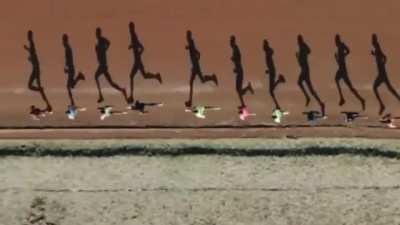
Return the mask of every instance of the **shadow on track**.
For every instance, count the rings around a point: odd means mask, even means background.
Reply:
[[[187,42],[188,42],[186,47],[185,48],[189,53],[190,58],[192,66],[191,71],[190,77],[190,81],[189,85],[190,85],[189,99],[185,102],[185,106],[188,107],[192,107],[193,101],[193,91],[194,81],[196,77],[197,76],[198,76],[201,82],[204,83],[212,81],[217,85],[218,85],[218,80],[216,75],[214,74],[207,75],[202,72],[200,64],[200,57],[201,55],[199,51],[196,47],[193,37],[192,33],[189,29],[186,34]]]
[[[299,50],[296,54],[301,71],[298,80],[298,85],[303,93],[305,97],[306,101],[306,106],[308,106],[310,102],[310,98],[305,88],[308,87],[308,89],[313,97],[316,99],[320,106],[322,115],[325,115],[325,105],[320,98],[313,86],[310,75],[310,69],[308,60],[308,56],[311,54],[311,50],[309,46],[307,45],[302,36],[303,35],[298,35],[298,44]],[[306,87],[304,85],[305,83]]]
[[[235,86],[240,102],[241,106],[240,104],[239,108],[244,107],[246,107],[243,96],[247,94],[249,92],[253,94],[254,94],[254,91],[252,86],[250,82],[248,82],[247,86],[243,88],[244,71],[243,69],[241,57],[241,53],[239,47],[236,42],[236,38],[233,34],[230,39],[230,45],[232,49],[232,54],[231,61],[232,61],[234,65],[234,69],[233,71],[236,75],[236,86]]]
[[[134,57],[134,61],[132,69],[130,75],[130,94],[128,100],[128,102],[133,103],[134,99],[133,93],[134,91],[134,79],[135,75],[139,72],[141,73],[144,79],[153,79],[157,80],[160,84],[162,83],[162,79],[160,73],[151,73],[145,70],[145,67],[142,60],[142,55],[144,51],[144,47],[142,43],[141,43],[135,30],[135,25],[132,21],[129,24],[129,29],[131,40],[131,42],[128,48],[128,49],[132,49],[132,50]]]
[[[340,81],[343,81],[348,87],[353,94],[360,102],[362,106],[362,110],[366,110],[365,101],[363,97],[362,97],[354,87],[349,77],[346,62],[346,57],[350,54],[350,50],[346,44],[342,41],[340,36],[338,33],[335,37],[335,42],[337,47],[337,51],[335,54],[335,58],[338,65],[338,69],[336,73],[335,80],[336,85],[338,89],[339,95],[340,96],[339,105],[341,106],[345,104],[345,99],[343,95],[342,90],[340,83]]]
[[[386,107],[379,93],[378,88],[383,84],[385,84],[392,95],[396,97],[399,102],[400,100],[400,96],[392,85],[388,77],[388,75],[386,69],[387,58],[383,51],[382,50],[376,34],[372,34],[372,43],[374,50],[371,51],[371,54],[375,57],[378,73],[373,85],[373,90],[376,97],[378,101],[380,106],[379,114],[380,116],[384,112]]]
[[[29,55],[28,59],[32,65],[32,70],[28,83],[28,88],[33,91],[38,92],[39,92],[43,100],[46,104],[46,109],[44,109],[48,112],[52,112],[52,107],[46,95],[42,86],[40,77],[41,73],[40,68],[40,62],[37,54],[35,45],[33,37],[33,31],[29,30],[27,35],[28,39],[29,45],[24,45],[24,50],[28,51]],[[33,84],[36,83],[36,85]]]
[[[275,109],[279,109],[281,108],[277,99],[275,95],[275,90],[280,83],[285,83],[286,81],[283,75],[279,74],[277,79],[276,80],[277,74],[276,69],[273,58],[274,51],[269,44],[268,40],[265,39],[263,42],[263,47],[265,54],[265,59],[267,67],[266,73],[269,78],[269,93],[274,102],[275,106]]]

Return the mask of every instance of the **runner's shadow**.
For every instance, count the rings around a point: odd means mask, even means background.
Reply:
[[[277,79],[277,75],[275,64],[273,58],[274,51],[272,47],[269,44],[268,40],[265,39],[263,42],[263,49],[265,53],[265,59],[267,67],[266,73],[269,78],[269,93],[274,102],[275,106],[276,109],[280,109],[280,106],[275,94],[275,90],[280,83],[285,83],[285,79],[283,75],[281,74],[280,73]]]
[[[185,103],[186,107],[191,107],[193,103],[193,93],[194,81],[197,75],[202,83],[210,82],[212,81],[216,85],[218,85],[218,80],[216,74],[203,74],[200,63],[201,54],[200,53],[196,46],[195,42],[193,38],[192,30],[188,30],[186,33],[187,44],[185,48],[189,53],[190,59],[192,66],[190,74],[189,88],[190,87],[188,100]]]
[[[340,36],[338,33],[335,37],[335,42],[337,47],[337,51],[335,54],[335,58],[338,65],[338,69],[335,77],[335,81],[339,94],[340,98],[339,103],[340,106],[344,105],[346,101],[343,95],[342,89],[339,81],[343,81],[348,87],[352,93],[360,102],[362,106],[362,109],[365,110],[365,101],[354,87],[352,83],[348,74],[348,71],[346,63],[346,57],[350,54],[350,50],[346,44],[342,41]]]
[[[244,71],[242,63],[241,53],[238,44],[237,46],[236,38],[233,34],[230,38],[230,45],[232,49],[232,54],[231,61],[233,62],[234,66],[233,72],[236,74],[236,91],[238,95],[240,102],[240,107],[245,107],[246,105],[243,96],[247,94],[249,92],[254,93],[253,87],[252,86],[250,82],[249,81],[247,85],[244,89],[243,87]]]
[[[65,51],[65,64],[64,73],[67,74],[67,80],[66,85],[70,101],[70,105],[75,106],[75,101],[72,93],[72,89],[74,89],[79,81],[81,80],[85,80],[85,79],[84,75],[80,72],[79,71],[77,77],[74,63],[73,54],[73,50],[69,42],[69,37],[67,34],[63,34],[62,39],[63,44]]]
[[[28,83],[28,88],[33,91],[41,93],[40,94],[42,99],[46,104],[46,110],[50,112],[52,111],[52,107],[44,91],[44,88],[42,87],[40,75],[41,75],[40,64],[35,45],[33,37],[33,31],[29,30],[27,35],[29,44],[28,46],[24,45],[24,49],[29,53],[28,61],[32,64],[32,70]]]
[[[375,57],[378,73],[373,85],[373,90],[376,97],[380,105],[379,115],[380,114],[381,115],[384,111],[386,107],[379,93],[378,88],[383,84],[385,84],[392,95],[396,97],[399,102],[400,100],[400,96],[392,85],[388,77],[388,75],[386,69],[387,58],[383,51],[382,50],[376,34],[372,34],[372,44],[374,49],[370,53]]]
[[[96,37],[97,41],[96,48],[96,54],[98,63],[98,67],[95,73],[95,77],[96,85],[98,92],[98,98],[97,102],[100,103],[104,101],[102,90],[100,83],[99,78],[103,75],[111,86],[112,87],[121,93],[126,101],[128,101],[128,97],[125,88],[122,87],[115,82],[112,78],[108,68],[107,56],[107,52],[111,44],[109,40],[105,38],[102,34],[102,30],[99,26],[96,29]]]
[[[325,105],[320,98],[313,85],[311,81],[310,72],[310,68],[308,60],[308,56],[312,53],[310,48],[304,40],[302,35],[298,35],[298,44],[299,50],[296,54],[300,68],[301,68],[300,74],[298,80],[298,85],[303,93],[305,97],[306,101],[306,106],[308,106],[310,102],[310,97],[306,91],[306,87],[307,87],[311,94],[317,101],[320,106],[322,114],[325,115]]]
[[[144,48],[143,44],[141,43],[135,30],[135,25],[132,21],[129,24],[129,31],[131,39],[131,42],[128,48],[132,50],[134,56],[134,60],[132,69],[130,75],[130,95],[128,99],[129,103],[134,101],[133,93],[134,89],[134,79],[135,75],[139,72],[141,73],[144,79],[153,79],[158,80],[159,83],[162,83],[162,81],[160,73],[153,73],[146,71],[145,67],[142,60],[142,55],[145,49]]]

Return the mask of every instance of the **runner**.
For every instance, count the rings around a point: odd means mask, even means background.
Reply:
[[[137,100],[134,102],[135,103],[130,105],[126,108],[134,111],[138,111],[142,114],[147,113],[149,112],[145,110],[146,105],[147,106],[152,107],[162,107],[163,105],[163,103],[149,103],[141,102],[138,100]]]
[[[199,105],[191,108],[187,108],[186,107],[185,112],[191,112],[198,118],[205,119],[206,117],[205,113],[207,112],[205,111],[214,111],[221,110],[221,108],[220,107],[210,106],[203,106]]]
[[[348,112],[344,111],[340,113],[344,114],[344,119],[346,123],[351,123],[357,119],[357,118],[364,119],[368,119],[368,117],[360,114],[361,113],[355,112]]]
[[[304,115],[305,113],[308,122],[309,122],[313,125],[315,125],[315,123],[322,119],[327,119],[327,116],[322,114],[322,113],[318,111],[312,111],[314,110],[310,111],[303,112]]]
[[[400,118],[400,117],[392,117],[390,113],[382,117],[379,121],[380,122],[384,124],[389,128],[397,128],[397,125],[395,125],[395,121],[399,120]]]
[[[37,107],[33,105],[31,105],[30,108],[30,114],[32,119],[35,120],[40,120],[42,118],[46,117],[49,112],[47,109],[44,109],[44,110]]]
[[[75,120],[77,116],[80,111],[86,111],[86,108],[81,108],[77,107],[74,105],[69,105],[65,113],[67,115],[68,119],[73,120]]]
[[[101,120],[105,120],[107,118],[112,116],[113,115],[124,115],[128,114],[127,112],[123,111],[113,111],[113,110],[112,106],[108,105],[107,105],[103,107],[98,107],[98,111],[99,110],[101,114],[100,118]]]
[[[282,122],[283,118],[285,115],[289,115],[289,112],[287,111],[282,110],[278,108],[277,108],[275,109],[274,109],[272,113],[272,117],[274,120],[274,122],[280,124]]]
[[[240,106],[239,109],[239,116],[240,120],[244,121],[245,120],[249,117],[253,116],[257,116],[256,115],[255,113],[250,113],[247,107],[245,106]]]

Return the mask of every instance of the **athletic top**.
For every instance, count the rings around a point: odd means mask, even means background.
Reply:
[[[43,114],[42,110],[40,110],[40,109],[36,107],[32,107],[30,113],[31,115],[35,115],[38,116]]]
[[[288,112],[283,111],[279,109],[275,109],[272,113],[272,117],[274,120],[274,122],[279,123],[281,123],[284,116],[285,115],[289,114],[288,113]]]
[[[206,110],[204,106],[196,106],[193,111],[196,117],[203,119],[205,118],[205,112]]]
[[[33,106],[31,106],[31,108],[30,115],[31,115],[33,119],[37,120],[41,119],[38,117],[42,116],[40,117],[45,117],[45,115],[44,111],[37,107]]]
[[[251,115],[247,108],[248,107],[242,107],[239,112],[239,117],[241,120],[245,120]]]
[[[390,118],[384,118],[386,119],[381,119],[380,122],[385,124],[389,124],[393,122],[392,121]]]
[[[141,111],[139,112],[144,112],[145,108],[145,103],[141,102],[137,100],[136,102],[135,100],[135,103],[130,105],[129,108],[129,109],[134,110]]]
[[[391,118],[387,116],[386,116],[380,120],[381,123],[388,124],[386,125],[390,128],[396,128],[398,127],[394,124],[394,120]]]
[[[101,114],[102,114],[100,118],[101,120],[105,120],[104,119],[111,116],[112,114],[112,107],[110,106],[105,106],[105,107],[100,109]]]
[[[104,108],[104,114],[108,115],[106,116],[111,116],[112,112],[112,107],[110,106],[108,106]]]
[[[390,128],[397,128],[397,126],[395,125],[393,120],[391,119],[383,119],[385,120],[381,120],[381,123],[388,124],[386,125]]]
[[[137,100],[135,103],[134,107],[135,109],[140,111],[143,112],[144,112],[145,106],[145,104]]]
[[[66,112],[67,116],[70,120],[74,120],[77,116],[78,115],[78,111],[76,107],[77,106],[69,105],[67,110]]]
[[[351,122],[355,120],[356,118],[360,116],[360,114],[356,112],[342,112],[345,116],[345,121],[347,122]]]
[[[321,113],[317,111],[311,111],[303,113],[307,115],[307,120],[311,122],[314,122],[318,120],[319,119],[323,118],[323,116],[319,114]]]

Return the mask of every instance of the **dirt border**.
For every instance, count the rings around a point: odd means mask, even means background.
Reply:
[[[201,138],[205,139],[234,138],[287,138],[292,139],[308,137],[343,138],[355,138],[392,139],[398,139],[400,136],[400,129],[392,129],[381,127],[347,127],[343,126],[339,127],[330,126],[300,127],[278,127],[272,126],[270,127],[245,127],[237,128],[215,127],[200,127],[192,128],[188,127],[182,128],[141,128],[137,127],[121,128],[110,127],[98,128],[75,128],[71,127],[65,128],[60,127],[54,128],[32,128],[28,129],[24,128],[14,129],[0,129],[0,139],[93,139],[152,139],[156,138],[169,139],[173,138],[184,139],[196,139]]]
[[[51,140],[0,140],[0,157],[15,156],[42,157],[42,156],[65,157],[91,157],[134,156],[171,156],[194,155],[219,155],[252,157],[261,156],[292,157],[305,156],[326,156],[346,154],[365,156],[393,158],[400,159],[400,140],[386,139],[375,140],[360,138],[304,138],[300,139],[198,139],[194,140],[184,139],[145,139],[137,140],[121,139],[99,140],[71,140],[67,139]]]

